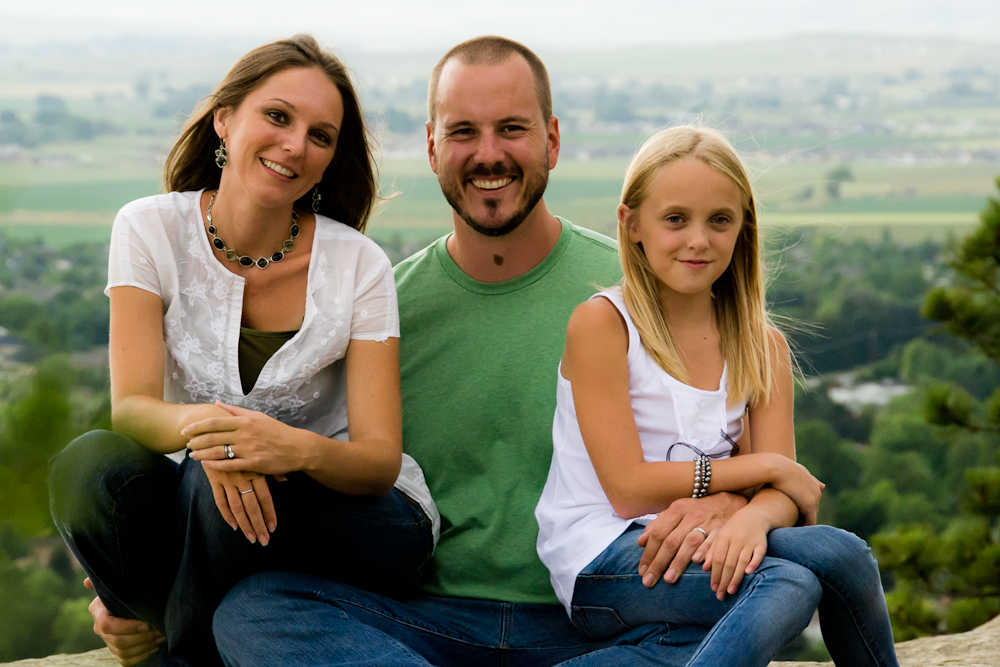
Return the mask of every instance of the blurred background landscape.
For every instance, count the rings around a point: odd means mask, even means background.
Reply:
[[[258,28],[209,40],[177,28],[70,36],[71,15],[55,22],[52,35],[36,34],[37,16],[10,12],[0,41],[0,662],[99,647],[87,608],[91,597],[50,523],[45,483],[48,458],[84,430],[109,426],[106,270],[110,225],[120,205],[161,191],[161,165],[185,117],[246,49],[297,30],[312,30],[354,70],[371,127],[379,141],[382,194],[398,193],[379,208],[369,230],[395,263],[451,229],[451,216],[424,154],[428,72],[449,45],[476,34],[501,31],[534,47],[549,67],[563,147],[545,197],[551,211],[612,237],[622,178],[632,154],[648,135],[667,124],[698,123],[717,128],[733,140],[753,172],[772,279],[768,297],[776,313],[792,319],[789,334],[805,376],[795,401],[799,459],[827,484],[820,519],[871,540],[880,559],[897,641],[927,634],[967,630],[1000,613],[1000,390],[1000,307],[997,274],[1000,243],[1000,37],[982,33],[997,11],[953,25],[928,15],[922,25],[891,21],[894,3],[876,3],[883,25],[806,17],[783,33],[754,37],[723,21],[715,38],[703,29],[678,40],[640,31],[635,42],[588,40],[590,28],[546,41],[514,30],[452,28],[425,40],[365,43],[363,36],[331,38],[308,20],[278,34]],[[784,659],[824,658],[822,639],[809,631],[783,654]],[[969,12],[975,3],[957,2],[954,11]],[[470,25],[490,25],[488,16],[476,15]]]

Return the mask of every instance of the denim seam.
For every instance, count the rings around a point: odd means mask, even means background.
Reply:
[[[334,597],[332,599],[335,603],[351,605],[405,626],[440,637],[469,645],[487,649],[496,648],[496,647],[486,644],[477,643],[464,638],[436,630],[414,622],[402,619],[394,615],[390,614],[379,608],[371,607],[365,604],[352,600]]]
[[[728,611],[723,616],[711,629],[702,641],[698,648],[692,656],[688,664],[692,663],[699,657],[711,640],[722,622],[730,615],[744,604],[748,600],[755,589],[766,576],[764,572],[756,572],[757,575],[750,584],[750,586],[744,593],[740,600]]]
[[[390,614],[381,609],[372,607],[357,601],[334,597],[329,599],[338,604],[351,605],[405,626],[433,635],[471,646],[491,650],[497,650],[501,649],[523,651],[545,651],[569,649],[578,649],[586,643],[563,646],[527,647],[519,647],[515,649],[474,642],[462,637],[439,631]]]
[[[840,592],[832,586],[823,578],[814,572],[813,573],[824,587],[835,594],[844,604],[845,608],[850,611],[849,616],[854,624],[863,640],[863,643],[873,661],[877,664],[888,664],[875,655],[872,645],[875,643],[868,630],[867,626],[860,623],[851,606]]]

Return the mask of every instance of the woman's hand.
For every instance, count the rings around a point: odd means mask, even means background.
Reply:
[[[294,443],[294,429],[260,412],[223,404],[217,400],[215,405],[228,412],[230,416],[209,418],[188,425],[180,433],[189,439],[187,446],[192,451],[191,458],[202,461],[206,470],[233,472],[240,471],[279,476],[302,468],[302,454]],[[228,444],[231,457],[226,450]]]
[[[804,519],[803,525],[815,525],[822,492],[825,485],[816,478],[802,465],[789,458],[779,455],[776,460],[779,464],[777,476],[771,485],[783,493],[795,503]]]
[[[89,606],[89,610],[94,620],[93,630],[104,642],[117,661],[124,667],[131,667],[144,660],[157,651],[167,638],[141,620],[126,619],[112,616],[99,597],[95,597]],[[85,587],[94,591],[94,587],[89,577],[84,580]]]
[[[707,555],[703,567],[704,571],[712,570],[711,587],[716,593],[719,600],[724,600],[727,595],[736,593],[745,575],[752,573],[760,564],[767,551],[767,535],[769,528],[769,520],[748,506],[734,514],[721,529],[712,533],[711,540],[706,540]]]
[[[240,528],[251,543],[259,542],[265,547],[269,541],[269,534],[276,529],[276,515],[272,499],[264,476],[257,473],[238,471],[231,472],[211,469],[202,465],[210,483],[217,507],[225,520],[235,530]]]

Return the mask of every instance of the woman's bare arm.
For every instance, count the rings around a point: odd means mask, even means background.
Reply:
[[[329,488],[351,495],[384,495],[392,489],[400,469],[402,452],[398,349],[398,338],[390,338],[385,341],[351,340],[346,353],[347,402],[349,441],[334,440],[303,429],[287,426],[261,413],[225,405],[227,416],[207,418],[183,429],[194,458],[203,460],[206,468],[223,471],[240,470],[275,475],[301,470]],[[223,445],[230,445],[236,458],[226,459]]]
[[[168,453],[183,449],[188,441],[180,431],[193,421],[225,413],[219,407],[207,404],[181,405],[170,404],[163,400],[164,349],[163,326],[163,301],[158,295],[136,287],[125,286],[111,288],[110,335],[109,346],[112,404],[112,423],[114,429],[155,452]]]

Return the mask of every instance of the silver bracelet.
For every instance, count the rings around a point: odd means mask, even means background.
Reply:
[[[697,457],[695,461],[695,465],[694,484],[692,498],[701,498],[708,495],[708,489],[711,478],[711,459],[706,455],[702,454]]]

